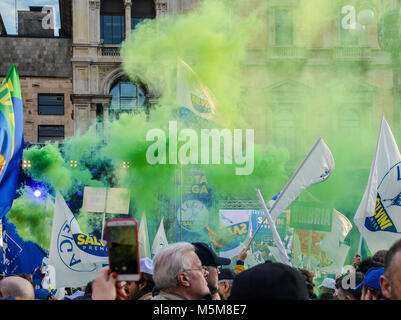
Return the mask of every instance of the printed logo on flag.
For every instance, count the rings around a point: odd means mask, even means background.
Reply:
[[[73,234],[73,237],[75,242],[79,249],[89,254],[94,255],[100,257],[107,257],[107,249],[105,245],[94,236],[90,236],[80,233],[82,234],[78,233],[77,234]]]
[[[2,156],[4,155],[0,153],[0,176],[6,163],[6,160],[4,156]]]
[[[392,221],[401,215],[401,194],[400,189],[397,185],[401,180],[400,163],[395,164],[384,176],[378,187],[375,210],[374,215],[365,219],[365,227],[372,232],[381,231],[385,231],[394,233],[398,233],[396,224]]]
[[[96,265],[87,264],[83,264],[80,258],[79,252],[77,252],[77,247],[71,229],[71,225],[75,220],[74,218],[69,222],[66,220],[61,227],[58,233],[57,240],[57,250],[60,258],[66,267],[76,272],[91,272],[96,270]]]
[[[322,182],[327,179],[330,174],[331,174],[331,170],[327,169],[325,169],[325,172],[318,178],[320,178],[320,182]]]
[[[200,97],[193,94],[191,94],[191,101],[193,106],[195,110],[201,113],[211,113],[212,110],[210,105],[207,99],[204,99]]]
[[[365,225],[367,229],[374,232],[379,231],[385,231],[397,233],[397,229],[395,228],[394,224],[386,210],[386,209],[383,205],[383,203],[379,193],[378,192],[376,203],[375,212],[374,216],[368,217],[367,217],[365,221]]]

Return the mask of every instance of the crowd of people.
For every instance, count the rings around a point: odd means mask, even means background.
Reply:
[[[355,255],[350,269],[334,278],[325,278],[319,286],[315,286],[313,273],[305,269],[297,268],[281,263],[267,260],[246,270],[244,262],[247,256],[247,249],[242,250],[237,257],[236,265],[230,269],[231,260],[217,255],[209,245],[202,243],[179,242],[168,245],[159,251],[153,259],[145,258],[140,259],[141,278],[137,281],[119,281],[116,273],[111,273],[109,267],[102,268],[96,278],[84,287],[67,292],[62,299],[67,300],[401,300],[401,239],[386,250],[380,250],[371,257],[362,260],[360,255]],[[31,275],[7,275],[0,280],[0,298],[8,300],[57,300],[51,291],[35,286]]]

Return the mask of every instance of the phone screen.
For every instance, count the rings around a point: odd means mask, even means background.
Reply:
[[[107,227],[109,254],[110,272],[115,272],[120,275],[129,274],[138,274],[138,256],[137,252],[138,248],[136,230],[136,225],[133,224],[129,225],[111,225]]]

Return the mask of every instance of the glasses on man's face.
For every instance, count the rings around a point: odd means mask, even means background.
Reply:
[[[220,274],[222,267],[221,266],[215,265],[211,265],[207,267],[203,266],[207,269],[208,267],[215,268],[218,274],[219,272]]]
[[[186,269],[182,270],[182,272],[192,271],[196,270],[200,271],[204,274],[206,274],[208,272],[206,267],[204,266],[200,267],[202,268],[198,268]]]

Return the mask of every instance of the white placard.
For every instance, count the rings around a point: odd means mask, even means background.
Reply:
[[[108,188],[106,191],[106,188],[92,187],[85,187],[84,190],[83,207],[86,211],[90,212],[94,212],[116,214],[129,214],[130,193],[128,189],[122,188]],[[106,193],[107,195],[107,205],[106,202]]]
[[[85,187],[84,189],[83,204],[83,208],[87,210],[85,211],[92,212],[96,212],[103,213],[105,210],[106,188],[90,187]]]
[[[110,188],[109,190],[108,188],[107,199],[107,204],[106,213],[117,214],[129,214],[130,193],[128,189],[122,188]]]

